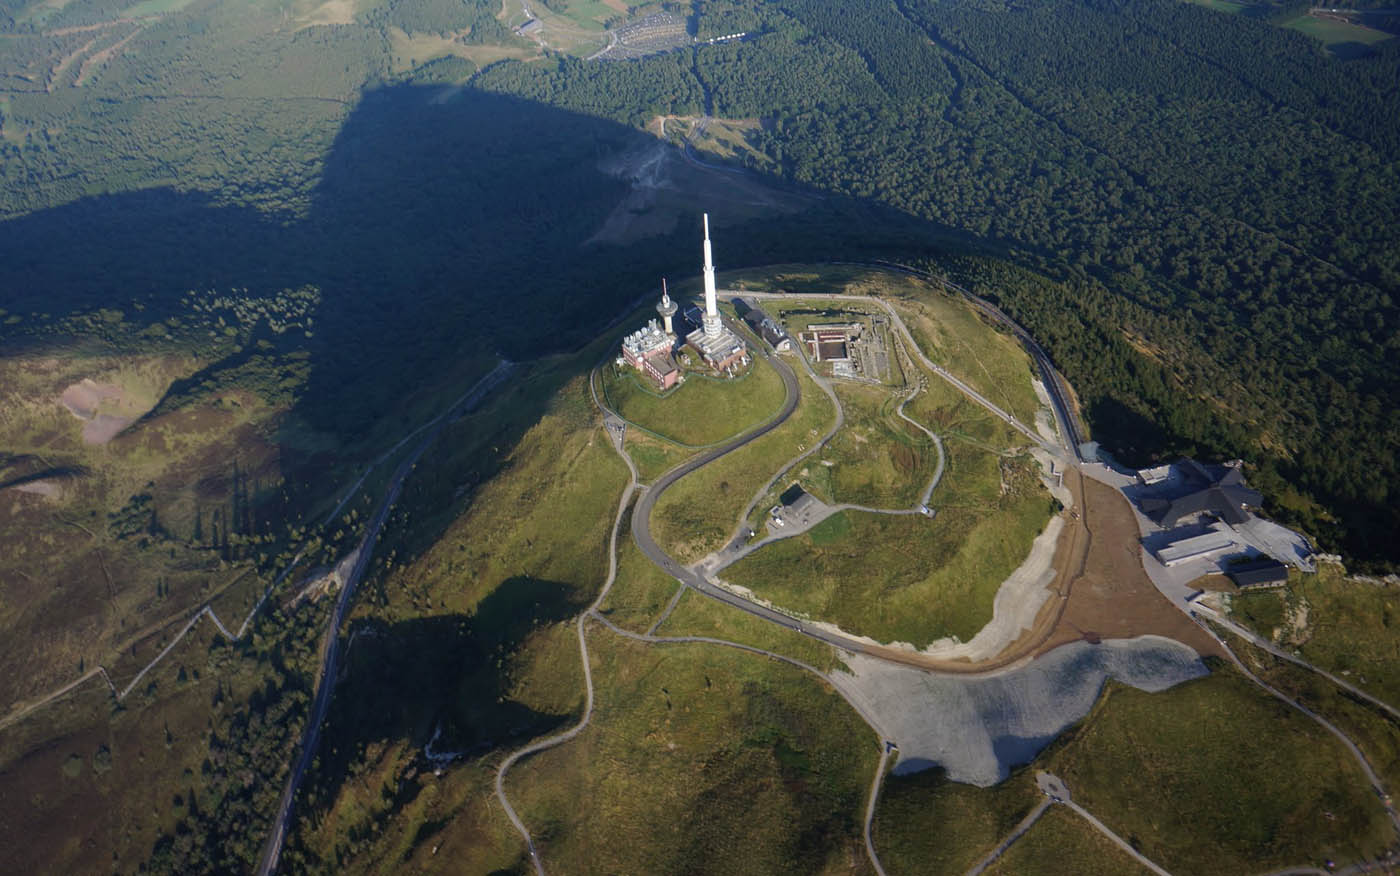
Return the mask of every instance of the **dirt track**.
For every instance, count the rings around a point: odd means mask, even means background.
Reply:
[[[920,667],[945,672],[982,673],[1010,666],[1030,657],[1037,657],[1073,641],[1127,638],[1153,634],[1181,641],[1202,655],[1223,656],[1217,643],[1168,602],[1148,579],[1142,565],[1137,524],[1126,498],[1110,487],[1082,476],[1075,468],[1067,472],[1064,483],[1074,497],[1074,507],[1057,544],[1053,565],[1056,575],[1050,587],[1053,592],[1031,627],[997,657],[984,661],[917,661]],[[909,652],[871,647],[869,653],[907,664]]]
[[[1092,547],[1081,559],[1081,571],[1071,583],[1069,595],[1049,632],[1032,651],[1038,655],[1067,642],[1083,639],[1132,637],[1151,633],[1179,640],[1203,655],[1222,656],[1218,644],[1166,600],[1149,580],[1143,568],[1136,520],[1126,498],[1109,486],[1076,474],[1075,494],[1083,497],[1083,508]]]

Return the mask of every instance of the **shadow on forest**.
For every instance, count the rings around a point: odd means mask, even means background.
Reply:
[[[1101,396],[1093,401],[1086,412],[1089,420],[1098,428],[1113,432],[1116,440],[1116,451],[1119,463],[1132,467],[1146,466],[1173,448],[1172,435],[1158,423],[1139,411],[1135,410],[1113,396]],[[1192,455],[1188,452],[1180,455]]]
[[[601,173],[599,162],[650,140],[651,136],[617,123],[506,96],[467,90],[444,102],[438,87],[403,85],[368,91],[337,134],[305,217],[274,218],[250,208],[217,203],[206,193],[155,189],[92,197],[0,224],[0,281],[6,311],[26,317],[18,327],[0,327],[0,344],[10,352],[68,341],[26,333],[34,312],[57,317],[115,307],[137,326],[190,315],[184,302],[188,290],[262,297],[311,285],[321,290],[310,339],[299,330],[275,334],[262,322],[242,347],[172,387],[155,412],[180,408],[201,386],[259,381],[276,388],[289,354],[306,355],[304,384],[297,389],[292,423],[336,438],[341,450],[365,459],[378,448],[359,446],[370,424],[398,414],[405,394],[442,383],[449,364],[486,353],[521,361],[580,346],[620,315],[619,310],[663,277],[697,274],[699,211],[708,206],[704,191],[693,192],[697,216],[669,232],[632,245],[586,244],[629,190],[629,183]],[[756,220],[722,230],[721,266],[926,252],[959,236],[891,209],[826,195],[800,213]],[[288,507],[303,508],[325,484],[295,473],[321,471],[337,458],[323,450],[314,457],[284,445],[282,467],[288,475]],[[791,185],[772,179],[760,180],[779,189]]]

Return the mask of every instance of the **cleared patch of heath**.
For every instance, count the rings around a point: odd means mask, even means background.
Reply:
[[[831,672],[830,682],[874,719],[883,734],[900,748],[895,773],[908,774],[939,765],[951,780],[987,788],[1008,777],[1011,766],[1028,762],[1065,729],[1088,713],[1108,678],[1152,693],[1207,674],[1208,669],[1192,649],[1174,640],[1152,635],[1131,639],[1106,640],[1099,645],[1077,642],[1062,646],[1028,664],[985,677],[961,677],[936,675],[859,655],[844,655],[850,671]]]

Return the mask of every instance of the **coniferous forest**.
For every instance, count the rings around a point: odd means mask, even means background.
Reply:
[[[1400,517],[1400,123],[1400,39],[1344,60],[1263,15],[1229,15],[1175,0],[966,0],[703,0],[669,7],[701,34],[749,31],[748,39],[611,63],[539,51],[497,19],[498,4],[393,0],[323,24],[312,5],[200,3],[142,8],[91,0],[53,7],[10,0],[0,5],[0,87],[0,329],[7,344],[77,331],[73,316],[115,306],[137,330],[162,319],[186,291],[316,289],[322,301],[312,336],[265,338],[276,356],[312,354],[301,413],[329,431],[391,406],[399,389],[471,342],[517,358],[576,345],[660,274],[688,266],[688,227],[641,245],[580,244],[626,189],[593,169],[660,114],[759,120],[744,161],[758,177],[820,195],[806,213],[756,224],[725,252],[728,265],[815,257],[896,259],[943,273],[995,300],[1039,338],[1079,393],[1095,437],[1131,465],[1182,453],[1246,459],[1273,512],[1366,566],[1394,564]],[[433,57],[431,36],[493,51]],[[372,373],[346,401],[347,374]]]

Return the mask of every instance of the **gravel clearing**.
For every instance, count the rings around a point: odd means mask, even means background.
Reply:
[[[1064,645],[1028,664],[990,676],[972,678],[936,675],[858,655],[844,655],[850,671],[833,671],[829,678],[839,690],[873,716],[887,737],[898,744],[900,755],[894,772],[905,775],[935,766],[943,767],[951,780],[987,788],[1005,779],[1013,765],[1026,763],[1068,727],[1088,713],[1109,678],[1152,693],[1209,673],[1192,648],[1161,636],[1144,636],[1132,639],[1112,639],[1095,646],[1083,641]]]

